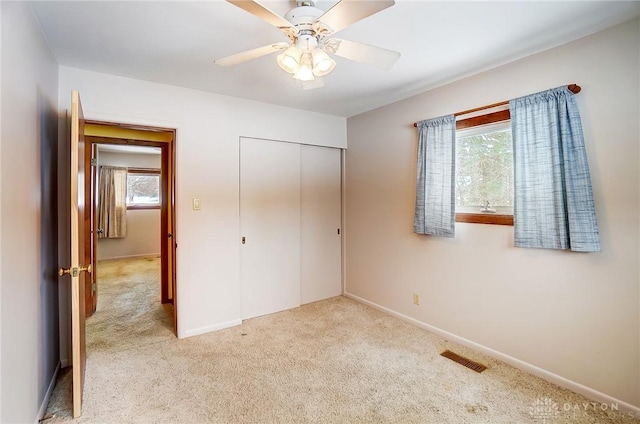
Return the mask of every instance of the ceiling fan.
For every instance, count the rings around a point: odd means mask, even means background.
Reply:
[[[326,12],[315,7],[314,0],[297,0],[297,6],[288,12],[282,17],[254,0],[226,0],[230,3],[252,14],[278,28],[289,38],[290,42],[278,42],[215,60],[214,63],[224,66],[231,66],[276,52],[281,51],[277,58],[277,62],[281,69],[291,74],[295,80],[303,81],[303,88],[315,88],[322,85],[316,78],[331,73],[337,64],[331,55],[339,56],[357,62],[373,66],[385,70],[390,69],[400,56],[398,52],[351,41],[330,37],[335,33],[354,23],[374,14],[395,4],[395,0],[341,0]]]

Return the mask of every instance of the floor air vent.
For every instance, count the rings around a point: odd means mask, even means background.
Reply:
[[[459,355],[455,353],[448,350],[445,350],[441,355],[458,363],[470,369],[479,373],[487,369],[487,367],[481,364]]]

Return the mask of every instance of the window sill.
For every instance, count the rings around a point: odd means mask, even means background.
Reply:
[[[502,225],[506,225],[513,226],[513,215],[500,214],[488,213],[455,213],[455,222],[472,223],[485,224]]]

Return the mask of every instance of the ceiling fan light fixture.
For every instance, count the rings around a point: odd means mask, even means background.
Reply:
[[[356,0],[334,0],[334,4],[326,11],[316,8],[314,0],[295,0],[298,6],[288,11],[283,17],[260,4],[260,0],[225,0],[230,3],[257,17],[282,31],[290,42],[280,42],[239,53],[213,61],[217,64],[224,66],[234,65],[278,51],[277,62],[280,68],[308,86],[320,87],[316,84],[308,84],[317,77],[322,77],[332,72],[337,65],[333,55],[357,62],[387,70],[400,58],[400,53],[352,41],[330,38],[335,33],[361,20],[379,12],[395,4],[395,0],[360,1]]]
[[[277,62],[281,69],[288,73],[295,74],[300,66],[300,62],[302,54],[301,50],[294,45],[289,46],[284,52],[277,56]]]
[[[293,76],[293,78],[302,81],[314,81],[314,75],[311,60],[310,54],[303,54],[299,67]]]
[[[313,74],[316,76],[323,76],[328,74],[334,70],[336,63],[334,59],[330,57],[327,53],[320,48],[316,48],[312,53],[313,69]]]

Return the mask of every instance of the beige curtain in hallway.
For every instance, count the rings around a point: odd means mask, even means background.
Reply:
[[[99,187],[98,212],[98,228],[104,231],[98,234],[100,238],[124,238],[126,235],[126,208],[127,168],[103,166],[100,168]]]

